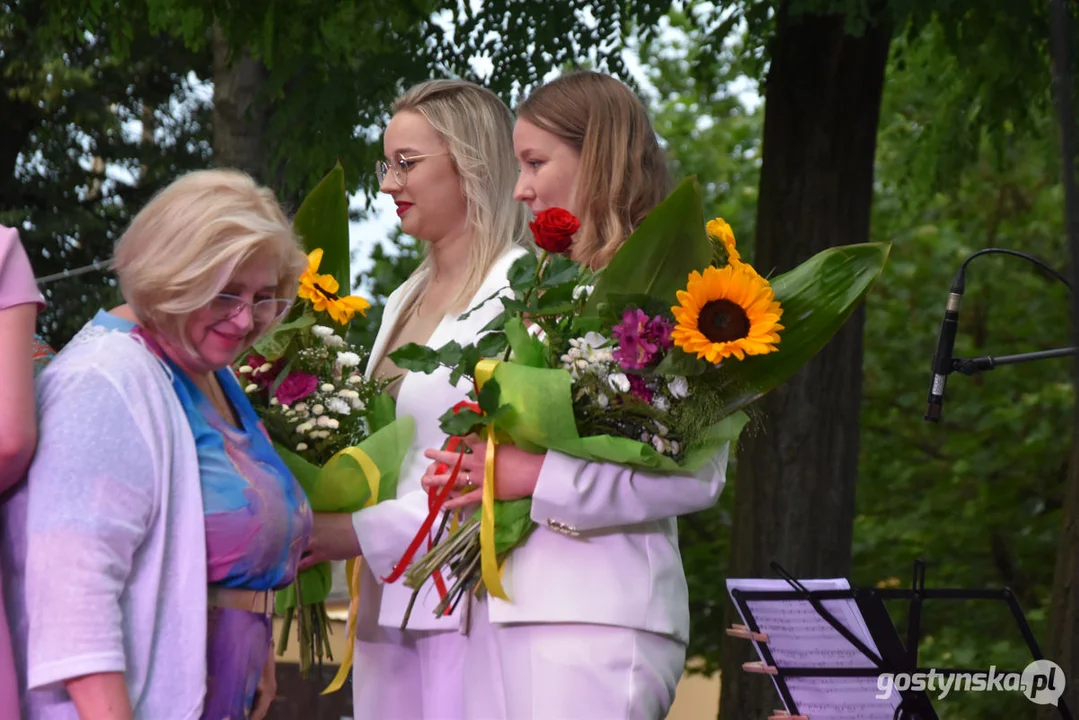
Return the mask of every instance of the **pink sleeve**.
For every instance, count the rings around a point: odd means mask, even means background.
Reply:
[[[28,303],[36,303],[40,308],[44,306],[44,299],[37,287],[27,254],[21,244],[17,230],[0,225],[0,309]]]

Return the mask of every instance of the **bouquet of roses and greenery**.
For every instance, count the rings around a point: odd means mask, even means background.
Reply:
[[[890,247],[885,243],[831,248],[787,273],[768,281],[740,257],[730,227],[720,218],[704,224],[699,184],[692,177],[684,182],[632,233],[605,269],[595,273],[564,256],[580,223],[567,211],[556,208],[539,213],[531,227],[542,256],[524,256],[513,266],[509,278],[513,295],[476,345],[462,347],[453,342],[436,349],[411,344],[391,355],[402,368],[428,372],[442,365],[475,381],[475,405],[445,413],[441,427],[451,437],[479,433],[487,438],[487,462],[480,513],[464,521],[423,558],[403,571],[406,584],[416,589],[443,566],[456,578],[436,612],[452,606],[467,592],[484,588],[496,597],[507,598],[500,584],[500,563],[536,526],[530,519],[531,499],[495,501],[494,455],[498,442],[509,441],[530,452],[552,450],[590,461],[618,463],[660,473],[693,473],[736,438],[748,419],[740,410],[791,376],[837,332],[883,268]],[[449,482],[435,500],[444,499],[455,483]]]
[[[294,228],[309,250],[309,265],[301,278],[297,301],[286,320],[237,363],[236,369],[248,395],[277,450],[302,487],[314,512],[353,512],[381,500],[395,497],[398,474],[415,429],[412,417],[395,420],[394,400],[384,392],[387,381],[365,378],[360,371],[367,352],[349,344],[344,333],[356,312],[363,314],[369,305],[363,298],[337,294],[349,282],[348,217],[342,169],[338,166],[311,192],[294,219]],[[329,626],[324,604],[331,587],[330,563],[322,563],[300,573],[294,584],[276,595],[276,612],[285,617],[284,631],[279,639],[278,654],[285,652],[294,615],[298,618],[301,668],[305,675],[313,663],[331,656],[327,634]],[[349,590],[356,596],[355,580]]]

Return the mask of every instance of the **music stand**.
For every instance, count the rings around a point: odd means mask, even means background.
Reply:
[[[915,562],[913,583],[910,589],[853,588],[848,590],[809,590],[776,562],[769,563],[772,570],[790,586],[791,590],[777,591],[731,589],[730,594],[746,622],[747,628],[729,628],[726,634],[752,640],[764,661],[759,668],[746,668],[772,675],[780,695],[792,715],[799,715],[799,710],[785,679],[803,677],[875,677],[883,673],[935,673],[939,675],[982,674],[985,670],[964,668],[926,668],[917,666],[922,604],[927,600],[978,600],[1003,601],[1009,608],[1034,660],[1045,659],[1014,593],[1008,588],[994,590],[925,589],[925,562],[919,559]],[[751,608],[749,602],[806,601],[813,610],[867,659],[866,667],[809,667],[777,666]],[[874,652],[821,604],[826,600],[853,600],[861,614],[879,653]],[[897,691],[901,699],[893,717],[908,720],[939,720],[925,691],[908,690]],[[904,645],[884,605],[885,600],[909,600],[907,641]],[[1072,714],[1064,699],[1060,698],[1056,709],[1063,720],[1072,720]]]

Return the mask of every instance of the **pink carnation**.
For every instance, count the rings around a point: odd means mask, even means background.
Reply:
[[[278,387],[275,393],[276,399],[283,405],[291,405],[313,393],[318,388],[319,382],[317,376],[298,371],[289,374]]]

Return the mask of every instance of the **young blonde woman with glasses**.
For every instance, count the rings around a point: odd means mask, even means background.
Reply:
[[[507,271],[528,245],[527,210],[511,198],[517,171],[512,149],[512,115],[494,93],[464,81],[439,80],[414,87],[397,100],[384,135],[385,160],[376,165],[381,190],[394,198],[403,231],[425,243],[425,259],[415,273],[390,296],[367,370],[369,374],[398,379],[392,387],[399,415],[413,415],[417,430],[400,476],[397,498],[350,515],[316,515],[309,562],[363,555],[365,561],[353,674],[355,718],[441,719],[462,718],[466,680],[462,672],[466,639],[459,631],[461,611],[437,619],[432,611],[439,599],[432,583],[422,589],[405,631],[399,629],[413,591],[399,583],[379,585],[376,579],[390,575],[428,513],[428,498],[420,483],[427,463],[422,450],[444,443],[438,417],[468,394],[468,380],[452,385],[446,368],[429,375],[404,372],[389,359],[388,353],[410,341],[437,347],[451,341],[471,344],[501,307],[495,300],[464,319],[460,315],[507,286]]]
[[[307,261],[272,193],[239,172],[215,170],[190,173],[165,188],[136,216],[116,247],[114,264],[122,293],[138,325],[124,333],[91,323],[63,349],[39,377],[40,444],[29,472],[23,553],[16,578],[25,604],[18,608],[25,711],[30,718],[233,720],[265,717],[275,692],[271,618],[274,590],[291,583],[310,530],[311,514],[301,489],[277,455],[228,363],[284,317]]]

